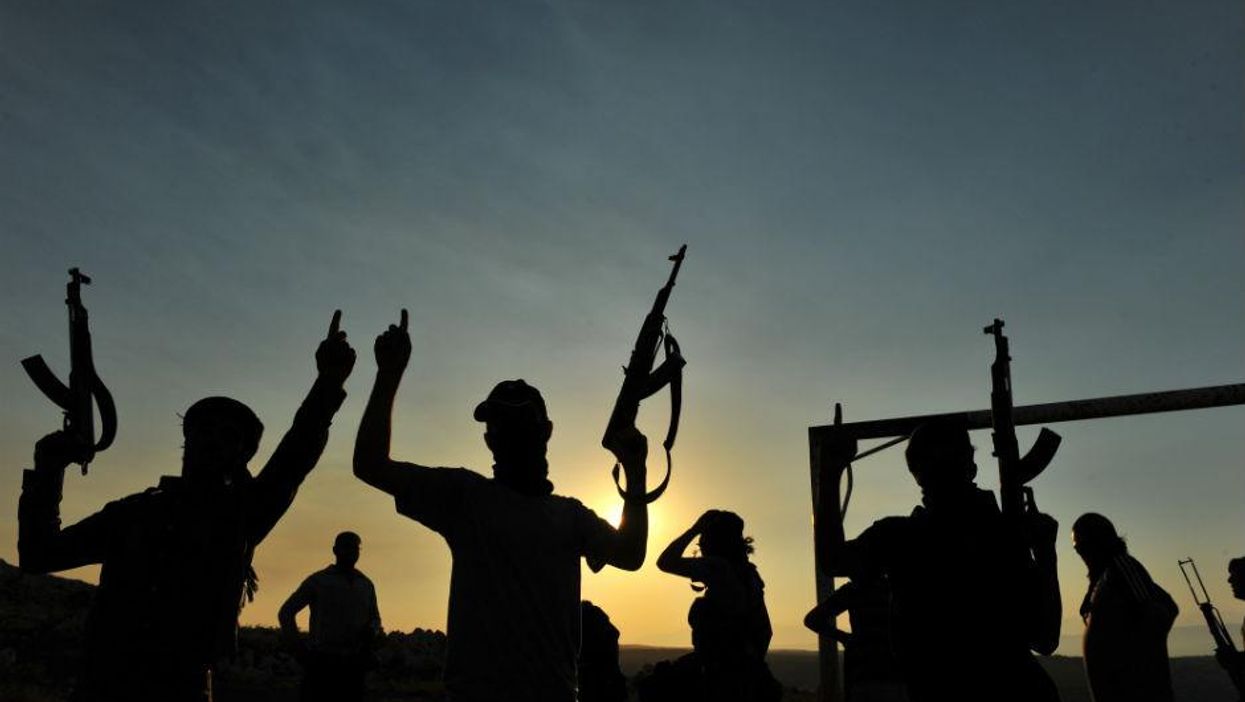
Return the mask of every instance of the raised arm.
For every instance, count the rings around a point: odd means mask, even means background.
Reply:
[[[407,310],[402,309],[399,325],[392,325],[376,339],[374,350],[377,366],[376,379],[361,421],[356,441],[353,459],[354,474],[366,483],[392,495],[401,493],[406,484],[407,466],[392,459],[390,455],[392,412],[397,391],[411,352]]]
[[[708,572],[703,558],[691,558],[685,556],[686,550],[700,533],[706,520],[710,519],[716,510],[708,510],[700,516],[692,526],[673,540],[663,551],[656,562],[657,567],[664,572],[694,580],[703,583]]]
[[[112,506],[72,526],[62,529],[59,511],[66,466],[82,459],[80,443],[61,430],[43,437],[35,446],[35,469],[25,471],[18,509],[19,532],[18,537],[19,566],[26,572],[47,573],[102,562],[105,554],[107,537],[117,530],[108,528],[118,508]]]
[[[648,532],[647,469],[647,438],[633,427],[630,432],[620,432],[615,444],[610,447],[623,468],[626,478],[626,491],[622,515],[611,550],[606,562],[623,570],[636,571],[642,566],[646,557]]]
[[[292,425],[254,481],[250,522],[252,543],[262,540],[289,507],[302,481],[317,463],[326,445],[331,420],[345,399],[344,383],[355,364],[355,353],[346,340],[346,333],[340,329],[341,311],[334,312],[326,338],[321,341],[315,354],[317,378],[296,413]]]

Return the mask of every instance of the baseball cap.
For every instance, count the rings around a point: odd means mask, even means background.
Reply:
[[[522,379],[502,381],[495,386],[484,401],[476,406],[473,416],[476,421],[485,422],[524,420],[547,420],[546,406],[540,392]]]

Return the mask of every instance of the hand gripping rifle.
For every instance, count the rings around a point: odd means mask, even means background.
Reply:
[[[1230,661],[1237,660],[1239,656],[1231,636],[1217,609],[1211,602],[1199,572],[1192,558],[1177,561],[1195,602],[1201,611],[1214,641],[1217,658],[1226,658]],[[1245,697],[1245,672],[1240,665],[1226,667],[1227,671],[1238,692]],[[1196,592],[1185,566],[1190,567],[1201,588],[1201,596]]]
[[[994,337],[996,357],[991,366],[992,387],[991,402],[992,440],[999,466],[1001,507],[1004,515],[1015,517],[1034,507],[1031,489],[1025,488],[1026,484],[1043,471],[1052,459],[1062,439],[1052,430],[1042,428],[1034,445],[1024,457],[1020,457],[1013,413],[1013,401],[1011,387],[1009,342],[1002,332],[1004,322],[997,318],[982,331]]]
[[[27,374],[42,393],[55,404],[64,410],[64,431],[78,442],[85,457],[80,463],[83,475],[94,454],[109,447],[115,438],[116,428],[115,406],[111,395],[96,373],[93,362],[87,311],[81,302],[80,286],[91,282],[90,278],[75,268],[69,270],[66,303],[68,307],[71,367],[68,387],[58,379],[39,354],[23,359],[21,363]],[[95,438],[94,413],[96,405],[99,410],[101,428],[99,440]]]
[[[682,388],[682,369],[686,362],[681,354],[678,342],[670,333],[664,311],[685,255],[686,244],[675,255],[668,257],[674,264],[667,283],[658,292],[652,307],[644,320],[630,356],[629,364],[624,367],[624,379],[601,442],[603,447],[612,449],[620,432],[635,427],[640,403],[666,386],[670,386],[671,410],[669,426],[663,444],[666,454],[667,469],[664,479],[654,490],[645,496],[646,503],[651,503],[660,497],[667,488],[671,473],[671,451],[677,434],[681,408]],[[619,480],[620,465],[616,462],[611,473],[620,497],[628,497]],[[659,347],[664,351],[664,361],[654,370]]]

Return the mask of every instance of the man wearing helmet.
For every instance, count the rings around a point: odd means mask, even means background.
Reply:
[[[59,511],[65,467],[81,458],[81,449],[64,432],[54,432],[36,443],[34,469],[25,471],[18,513],[20,566],[28,572],[45,573],[102,563],[98,587],[86,624],[85,659],[71,698],[76,702],[110,702],[124,700],[211,701],[211,672],[217,660],[234,652],[238,615],[244,599],[253,596],[257,581],[250,564],[256,548],[289,507],[302,480],[316,464],[326,444],[330,422],[346,395],[342,387],[354,364],[354,353],[339,326],[339,311],[315,354],[318,374],[291,427],[261,471],[252,477],[246,465],[258,448],[264,425],[246,405],[230,398],[212,397],[195,402],[183,416],[184,447],[181,476],[163,476],[158,486],[111,503],[78,523],[61,528]]]
[[[354,456],[354,474],[367,483],[395,497],[396,510],[444,536],[453,556],[447,629],[446,686],[451,702],[575,702],[577,683],[576,661],[580,642],[580,558],[595,572],[607,564],[626,570],[638,570],[645,558],[647,533],[646,440],[637,430],[611,448],[627,473],[627,491],[621,523],[617,530],[575,499],[556,495],[547,476],[546,448],[552,429],[541,393],[522,380],[502,381],[475,409],[473,418],[485,424],[484,439],[494,458],[493,478],[461,468],[431,468],[393,460],[389,455],[392,405],[411,350],[405,309],[401,321],[379,336],[374,347],[379,372],[361,423]]]

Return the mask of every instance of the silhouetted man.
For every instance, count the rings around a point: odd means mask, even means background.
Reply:
[[[581,607],[582,641],[578,661],[579,684],[578,702],[625,702],[627,698],[627,680],[621,670],[619,660],[619,631],[612,623],[607,613],[590,601],[584,600]]]
[[[1245,651],[1217,651],[1216,657],[1218,661],[1229,673],[1239,687],[1239,681],[1245,680]],[[1234,598],[1245,601],[1245,557],[1231,559],[1228,565],[1229,576],[1228,581]],[[1245,641],[1245,621],[1241,628],[1241,635]],[[1245,692],[1241,697],[1245,701]]]
[[[833,574],[863,579],[885,576],[891,585],[894,638],[899,661],[912,702],[955,700],[967,702],[1058,700],[1057,691],[1030,651],[1047,654],[1057,648],[1061,615],[1054,544],[1057,525],[1049,516],[1034,512],[1026,514],[1024,525],[1011,524],[1000,512],[992,492],[979,489],[974,482],[977,470],[967,430],[957,421],[933,421],[915,430],[905,451],[908,467],[922,491],[922,502],[908,517],[890,517],[877,521],[855,539],[844,543],[839,514],[819,514],[819,529],[827,530],[818,542],[828,546],[825,561]],[[844,466],[855,453],[854,441],[830,449],[844,454],[829,464]],[[838,486],[837,476],[822,476],[822,485]]]
[[[1074,548],[1087,566],[1089,586],[1080,608],[1085,627],[1083,642],[1083,658],[1091,693],[1095,702],[1171,702],[1173,695],[1167,647],[1167,636],[1177,614],[1177,607],[1171,596],[1154,582],[1142,564],[1129,554],[1125,543],[1107,518],[1097,513],[1085,513],[1074,522],[1072,529]]]
[[[102,563],[97,591],[87,620],[84,664],[72,698],[79,702],[211,700],[211,670],[218,659],[234,652],[238,616],[244,597],[253,596],[256,580],[251,564],[254,551],[291,504],[300,483],[317,462],[326,443],[331,419],[345,397],[343,386],[356,358],[339,327],[339,311],[315,354],[319,374],[288,431],[262,470],[252,477],[246,465],[257,449],[264,426],[241,401],[214,396],[194,403],[183,416],[184,444],[181,477],[164,476],[157,487],[108,504],[97,513],[62,529],[58,518],[65,467],[80,458],[75,442],[59,431],[37,442],[34,469],[25,472],[18,513],[20,566],[27,571],[43,573]]]
[[[360,555],[361,540],[357,533],[346,531],[337,535],[333,547],[336,562],[307,577],[283,604],[278,614],[283,637],[303,665],[304,674],[301,689],[301,699],[305,702],[350,702],[362,699],[366,673],[381,626],[375,590],[371,581],[355,567]],[[296,615],[305,608],[309,608],[309,645],[299,637]]]
[[[447,629],[446,686],[452,701],[574,702],[577,684],[576,662],[580,635],[580,557],[586,558],[593,572],[608,564],[627,570],[637,570],[645,560],[647,535],[646,470],[647,442],[637,430],[612,448],[626,472],[628,490],[620,526],[617,530],[575,499],[556,495],[547,476],[546,448],[552,429],[541,393],[521,380],[500,382],[475,409],[474,418],[485,424],[484,440],[495,460],[492,479],[466,469],[432,468],[395,461],[389,457],[392,405],[411,350],[405,309],[399,325],[393,325],[376,340],[377,378],[359,430],[354,459],[355,474],[367,483],[394,496],[397,510],[444,536],[453,556]]]
[[[806,614],[803,625],[813,631],[843,644],[844,691],[847,702],[906,702],[907,694],[901,671],[895,658],[892,637],[891,596],[889,584],[883,576],[871,580],[855,579],[837,588],[833,593]],[[848,612],[851,629],[850,633],[837,629],[837,615]]]

